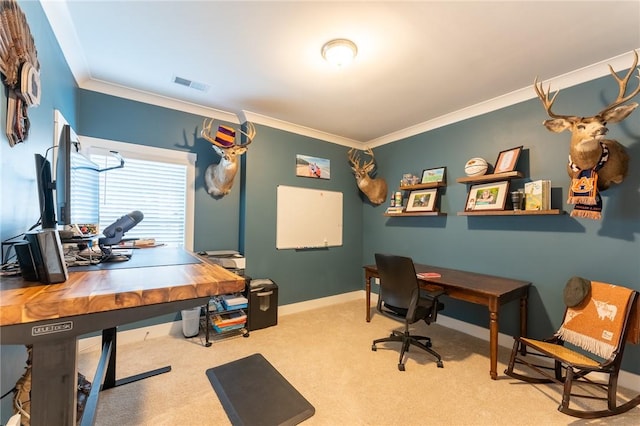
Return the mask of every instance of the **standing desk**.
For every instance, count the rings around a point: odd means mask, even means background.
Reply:
[[[493,380],[497,379],[497,364],[499,320],[499,309],[501,305],[516,299],[520,299],[520,336],[527,336],[527,305],[529,282],[494,276],[415,263],[416,273],[427,272],[433,272],[438,273],[442,276],[438,278],[420,279],[421,286],[435,285],[443,289],[446,295],[452,298],[487,306],[489,311],[490,347],[490,375]],[[364,265],[365,275],[366,303],[366,322],[370,321],[370,308],[371,278],[379,278],[376,265]]]
[[[191,255],[190,263],[170,264],[171,249],[137,249],[132,259],[132,267],[84,268],[88,270],[70,272],[68,280],[63,283],[44,285],[40,283],[28,282],[16,277],[0,277],[0,344],[32,345],[31,426],[53,425],[76,426],[77,382],[77,336],[103,330],[103,351],[82,420],[83,425],[92,423],[101,383],[104,378],[103,390],[171,370],[166,367],[118,381],[115,380],[116,342],[116,326],[207,304],[211,296],[244,290],[245,279],[219,266],[200,261]],[[135,257],[149,256],[151,266],[136,266]]]

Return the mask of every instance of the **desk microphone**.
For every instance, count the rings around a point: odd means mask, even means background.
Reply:
[[[140,222],[142,221],[144,216],[142,212],[136,210],[124,215],[103,230],[103,234],[105,237],[99,239],[99,245],[111,245],[119,243],[125,233],[134,227]]]

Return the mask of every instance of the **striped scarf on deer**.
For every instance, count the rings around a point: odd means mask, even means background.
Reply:
[[[575,204],[574,210],[570,213],[572,217],[580,217],[592,219],[601,219],[602,204],[602,200],[597,188],[598,172],[604,165],[607,161],[609,157],[609,149],[604,143],[600,143],[602,151],[599,161],[593,169],[580,170],[569,155],[569,163],[572,170],[577,173],[576,177],[572,179],[569,194],[567,201],[568,204]]]

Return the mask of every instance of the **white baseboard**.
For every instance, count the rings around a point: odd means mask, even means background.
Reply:
[[[358,290],[352,292],[280,306],[278,308],[278,316],[283,316],[355,300],[365,300],[365,290]],[[182,336],[182,328],[181,321],[166,323],[120,332],[118,334],[118,343],[122,344],[138,342],[152,338],[170,335],[175,336]],[[438,324],[484,340],[489,342],[489,329],[472,324],[439,314],[438,319]],[[618,382],[620,386],[640,393],[640,375],[621,370],[618,378]],[[79,351],[88,351],[100,349],[101,336],[95,336],[79,340],[78,347]],[[513,337],[499,332],[498,339],[498,345],[510,349],[513,345]],[[371,306],[374,307],[377,303],[377,294],[371,293]]]

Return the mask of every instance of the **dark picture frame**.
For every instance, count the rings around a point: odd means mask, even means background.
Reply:
[[[494,169],[494,174],[496,174],[514,171],[516,167],[520,154],[524,146],[520,146],[505,150],[500,152],[496,161]]]
[[[509,181],[502,181],[483,184],[473,185],[470,188],[465,206],[465,211],[477,211],[500,210],[504,210],[506,202],[507,195],[509,191]]]
[[[437,167],[439,168],[424,169],[422,173],[421,183],[442,183],[446,182],[446,167]]]
[[[436,199],[438,194],[436,189],[428,189],[424,190],[411,191],[406,208],[405,212],[431,212],[435,211]]]

